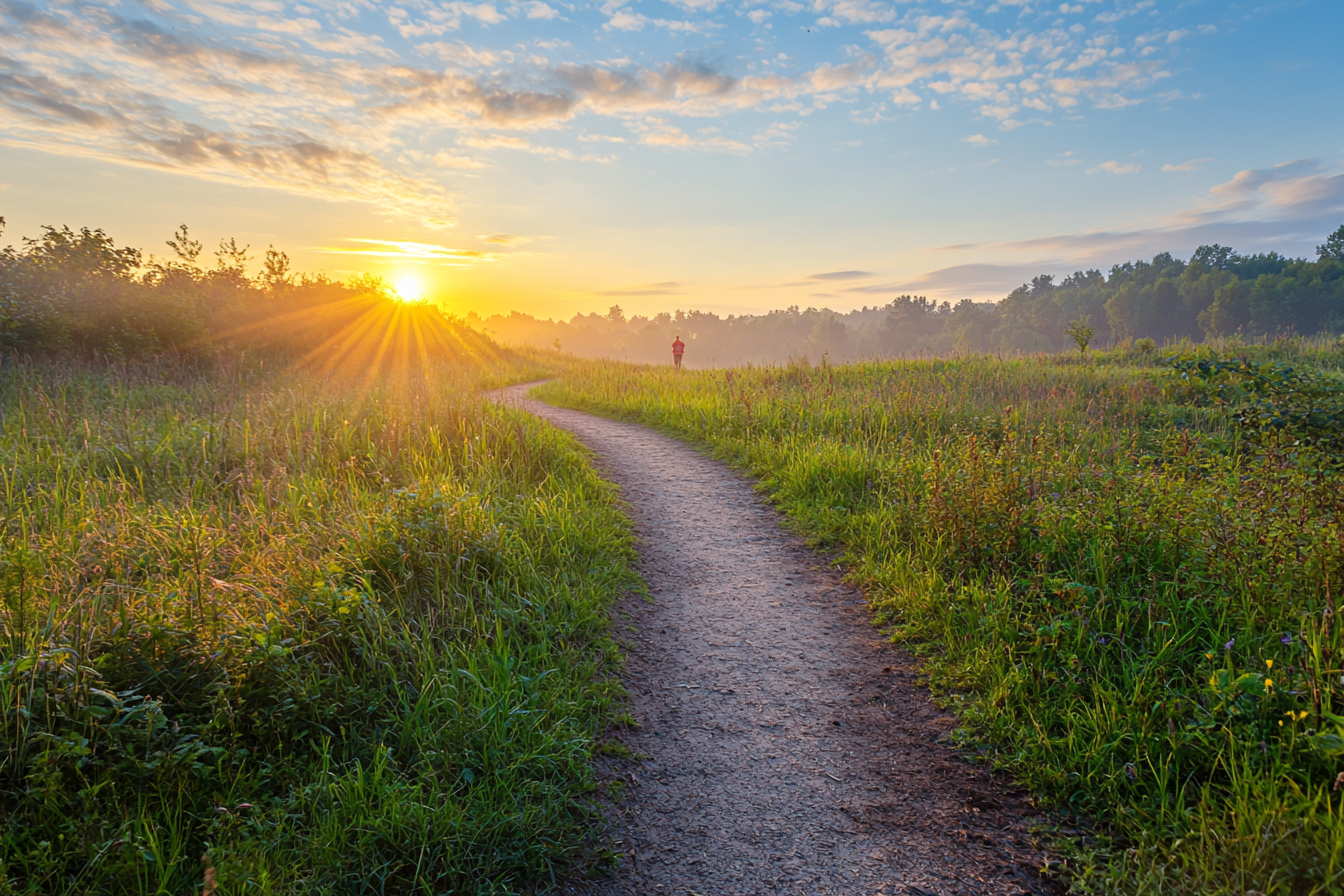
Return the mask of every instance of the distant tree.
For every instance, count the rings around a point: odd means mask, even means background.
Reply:
[[[215,253],[217,260],[217,266],[220,271],[232,271],[241,274],[245,268],[250,256],[246,253],[250,246],[238,247],[234,238],[226,240],[221,239],[219,246]]]
[[[1084,315],[1070,322],[1069,326],[1065,329],[1064,334],[1073,340],[1078,347],[1080,352],[1085,354],[1094,335],[1095,331],[1088,316]]]
[[[621,324],[626,322],[625,314],[619,305],[612,305],[605,317],[610,323],[617,324]]]
[[[1056,288],[1054,284],[1054,275],[1039,275],[1031,281],[1030,292],[1033,297],[1042,297],[1050,295]]]
[[[1318,258],[1323,260],[1327,258],[1344,261],[1344,225],[1342,225],[1331,234],[1323,245],[1316,247]],[[1,225],[4,219],[0,218]]]
[[[187,225],[183,222],[175,232],[173,237],[165,242],[182,261],[191,264],[195,265],[204,245],[199,241],[191,239],[189,233]]]
[[[1215,270],[1223,270],[1237,264],[1241,259],[1232,248],[1215,244],[1200,246],[1195,252],[1191,260],[1191,264],[1202,264]]]
[[[275,249],[272,244],[266,251],[263,263],[263,268],[259,278],[263,286],[270,291],[273,292],[289,284],[291,276],[290,269],[290,261],[286,253]]]
[[[96,276],[127,277],[141,265],[142,256],[139,250],[129,247],[117,248],[111,238],[101,229],[82,228],[77,233],[66,226],[59,228],[45,225],[41,238],[24,238],[26,256],[36,267],[62,279],[71,280]]]

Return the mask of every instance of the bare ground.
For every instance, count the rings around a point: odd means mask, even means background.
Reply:
[[[782,528],[780,515],[758,498],[750,482],[690,446],[642,427],[527,400],[527,385],[495,395],[571,432],[595,453],[599,470],[619,485],[640,538],[641,569],[654,599],[629,598],[619,607],[614,629],[626,652],[625,681],[638,727],[613,732],[639,761],[604,760],[602,774],[623,791],[610,810],[612,832],[624,856],[613,878],[571,883],[565,892],[586,896],[774,894],[1015,894],[1052,892],[1054,885],[1037,873],[1045,858],[1027,830],[1035,814],[1027,799],[945,745],[956,720],[939,709],[919,682],[918,664],[874,629],[865,600],[826,560]]]

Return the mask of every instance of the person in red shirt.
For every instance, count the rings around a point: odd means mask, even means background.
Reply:
[[[685,350],[685,345],[678,334],[672,346],[672,351],[675,369],[679,371],[681,368],[683,355]]]

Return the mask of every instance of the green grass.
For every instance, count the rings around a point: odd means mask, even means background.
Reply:
[[[538,393],[548,401],[644,422],[701,443],[753,473],[798,529],[822,545],[842,548],[846,565],[896,639],[921,651],[934,690],[960,713],[962,742],[1033,790],[1064,815],[1071,884],[1081,892],[1316,894],[1344,889],[1344,777],[1344,674],[1335,596],[1344,580],[1344,483],[1334,458],[1288,437],[1249,440],[1224,409],[1176,402],[1163,391],[1173,380],[1147,353],[1128,351],[1087,363],[1077,355],[1006,360],[991,358],[683,373],[603,362],[576,369]],[[1338,371],[1338,356],[1320,347],[1278,346],[1253,349]]]
[[[152,360],[97,365],[67,358],[18,364],[0,374],[0,473],[4,518],[0,536],[0,892],[55,894],[194,893],[513,893],[543,890],[567,873],[605,860],[594,831],[592,756],[599,735],[619,710],[615,647],[606,632],[608,608],[633,580],[629,527],[573,440],[525,415],[481,404],[474,391],[483,381],[534,377],[544,362],[500,364],[488,371],[444,367],[346,385],[302,371],[271,371],[259,363]]]

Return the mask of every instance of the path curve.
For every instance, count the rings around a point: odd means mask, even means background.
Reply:
[[[598,470],[619,485],[639,537],[640,566],[654,600],[628,599],[619,608],[613,627],[626,652],[625,681],[639,727],[617,735],[641,761],[607,763],[603,773],[624,779],[625,791],[612,810],[613,833],[624,854],[616,879],[572,884],[567,892],[589,896],[776,894],[1017,894],[1050,892],[1036,872],[1043,860],[1026,830],[1033,814],[1028,802],[940,742],[956,722],[933,704],[909,656],[893,647],[872,627],[863,598],[821,557],[781,528],[781,515],[760,500],[747,480],[694,448],[643,427],[528,400],[529,383],[490,394],[491,399],[521,408],[569,431],[596,454]]]

